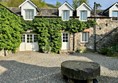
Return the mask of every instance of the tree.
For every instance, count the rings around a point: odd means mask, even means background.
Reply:
[[[15,51],[19,46],[21,41],[21,34],[23,31],[23,25],[24,25],[22,21],[21,17],[19,17],[12,13],[6,8],[1,5],[0,6],[0,47],[1,51],[2,49]]]
[[[96,13],[98,13],[102,10],[99,9],[102,7],[100,3],[96,3]]]
[[[7,2],[7,6],[10,7],[17,7],[21,4],[23,4],[21,3],[25,0],[8,0]]]
[[[88,3],[88,0],[73,0],[73,6],[75,10],[79,5],[81,5],[83,3]]]
[[[61,3],[57,1],[56,3],[56,7],[60,7],[61,5]]]
[[[6,1],[8,7],[17,7],[25,1],[26,0],[10,0]],[[44,0],[30,0],[35,4],[37,4],[35,5],[39,7],[43,7],[47,8],[48,7]]]

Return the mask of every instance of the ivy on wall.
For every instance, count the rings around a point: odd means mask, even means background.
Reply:
[[[81,31],[85,29],[86,28],[93,27],[95,24],[95,22],[91,20],[92,21],[82,22],[77,19],[71,19],[68,21],[62,21],[62,19],[60,18],[36,18],[32,21],[22,21],[24,20],[20,17],[12,13],[6,8],[0,5],[0,49],[12,50],[15,51],[19,46],[21,42],[21,35],[24,30],[26,31],[30,29],[31,29],[38,34],[38,37],[39,51],[46,52],[53,52],[58,53],[60,51],[62,43],[61,34],[62,31],[66,31],[70,33],[76,33]]]
[[[38,35],[39,49],[40,51],[45,52],[57,52],[55,53],[59,52],[59,51],[61,47],[61,25],[59,19],[55,20],[57,19],[50,19],[36,18],[38,19],[34,19],[33,22],[33,27],[36,29],[34,30]]]
[[[86,22],[79,21],[78,19],[71,19],[68,21],[62,21],[62,19],[60,18],[35,18],[32,22],[32,26],[34,30],[38,35],[39,36],[38,39],[40,51],[47,52],[56,52],[56,53],[60,51],[62,43],[61,34],[62,31],[66,31],[70,33],[76,33],[82,31],[86,28],[92,27],[96,24],[95,21],[91,20],[90,20]]]
[[[12,13],[6,8],[4,6],[0,5],[0,47],[1,51],[2,49],[15,51],[19,46],[21,42],[21,34],[23,31],[23,21],[22,23],[23,19],[22,18]]]
[[[79,21],[78,19],[71,19],[68,21],[62,21],[62,19],[60,18],[36,18],[32,21],[25,21],[16,15],[12,13],[6,8],[1,5],[0,6],[0,50],[4,49],[8,50],[12,50],[15,51],[19,46],[21,42],[21,35],[23,31],[23,28],[26,31],[30,29],[31,29],[37,33],[38,34],[39,50],[45,52],[54,52],[58,53],[61,48],[62,43],[61,34],[62,31],[66,31],[70,33],[75,33],[80,32],[87,28],[92,27],[96,24],[95,21],[91,20],[89,20],[86,22]],[[115,42],[111,41],[113,42],[108,44],[112,44],[114,45],[109,45],[107,48],[103,49],[102,50],[109,54],[113,52],[118,52],[118,43],[114,41]]]

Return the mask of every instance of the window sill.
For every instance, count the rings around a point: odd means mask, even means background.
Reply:
[[[81,20],[80,18],[80,21],[82,21],[86,22],[88,20]]]
[[[63,20],[62,18],[62,21],[70,21],[68,20]]]
[[[34,19],[25,19],[23,20],[31,21]]]
[[[88,43],[88,41],[81,41],[82,44],[84,44]]]

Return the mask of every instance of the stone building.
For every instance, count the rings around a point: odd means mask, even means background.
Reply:
[[[77,19],[81,21],[86,21],[90,19],[94,19],[94,16],[92,14],[92,8],[88,5],[84,3],[82,4],[75,10],[74,9],[67,1],[62,4],[59,8],[49,8],[51,9],[38,8],[34,3],[29,0],[25,0],[18,8],[14,7],[9,7],[10,10],[14,13],[18,15],[23,17],[24,20],[29,21],[29,20],[31,21],[36,17],[41,18],[39,17],[51,18],[53,17],[58,18],[62,18],[63,21],[68,21],[71,17],[75,17]],[[86,29],[82,32],[77,33],[73,34],[71,34],[67,32],[62,32],[62,43],[61,52],[71,52],[79,50],[83,50],[87,48],[92,49],[93,49],[94,46],[93,41],[93,27]],[[101,39],[107,34],[114,29],[118,27],[118,4],[117,2],[105,10],[96,15],[96,23],[97,21],[96,29],[97,41],[99,41]],[[29,33],[24,33],[22,36],[22,43],[20,44],[19,51],[37,51],[39,50],[38,43],[39,42],[33,41],[37,38],[37,34],[32,33],[28,32]],[[32,39],[33,42],[28,42],[31,41],[27,39]]]

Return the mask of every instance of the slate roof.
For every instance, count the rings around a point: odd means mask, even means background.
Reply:
[[[49,8],[51,9],[43,8],[38,8],[37,11],[38,9],[37,13],[38,12],[37,16],[53,16],[51,17],[55,16],[58,16],[58,9],[56,8]],[[21,16],[21,12],[20,8],[16,7],[9,7],[8,9],[12,11],[14,13],[20,16]]]
[[[4,7],[5,8],[10,11],[10,12],[15,14],[16,15],[17,15],[15,11],[14,13],[9,7],[5,7],[4,5],[0,4],[0,6]]]
[[[37,13],[38,11],[37,17],[59,17],[58,14],[58,8],[49,8],[51,9],[43,8],[38,8],[37,11],[38,9]],[[21,16],[21,12],[20,8],[16,7],[9,7],[9,11],[10,10],[14,13],[20,16]],[[101,17],[106,18],[109,16],[107,16],[102,14],[102,12],[99,13],[95,16],[99,18],[99,17],[103,18]],[[72,12],[75,14],[73,14],[75,18],[76,16],[76,11]],[[93,18],[94,17],[93,13],[91,13],[91,17],[88,18]]]
[[[42,17],[59,17],[58,14],[59,13],[58,8],[37,8],[37,12],[38,12],[37,16]],[[111,6],[105,10],[100,11],[96,16],[96,17],[101,18],[108,18],[108,14],[107,16],[108,12],[107,11],[114,5],[117,3],[118,3],[117,1],[116,3],[115,3]],[[6,8],[8,9],[12,12],[20,16],[21,16],[21,12],[20,8],[16,7],[10,7]],[[73,11],[73,15],[75,15],[72,17],[76,17],[76,11],[77,10]],[[91,17],[88,18],[94,18],[93,11],[91,13]],[[0,5],[1,5],[1,4],[0,3]],[[106,13],[105,14],[105,12],[106,12]]]
[[[67,5],[69,7],[73,10],[75,9],[66,1],[58,8],[58,9],[62,7],[63,5]]]
[[[39,8],[38,11],[39,11],[37,16],[58,16],[58,9],[56,8],[47,9],[45,8]]]
[[[107,14],[110,8],[116,4],[118,4],[118,2],[115,3],[106,9],[102,12],[103,15],[107,15],[108,16]]]
[[[8,7],[9,11],[10,10],[14,13],[20,16],[21,16],[21,12],[20,8],[16,7]]]

